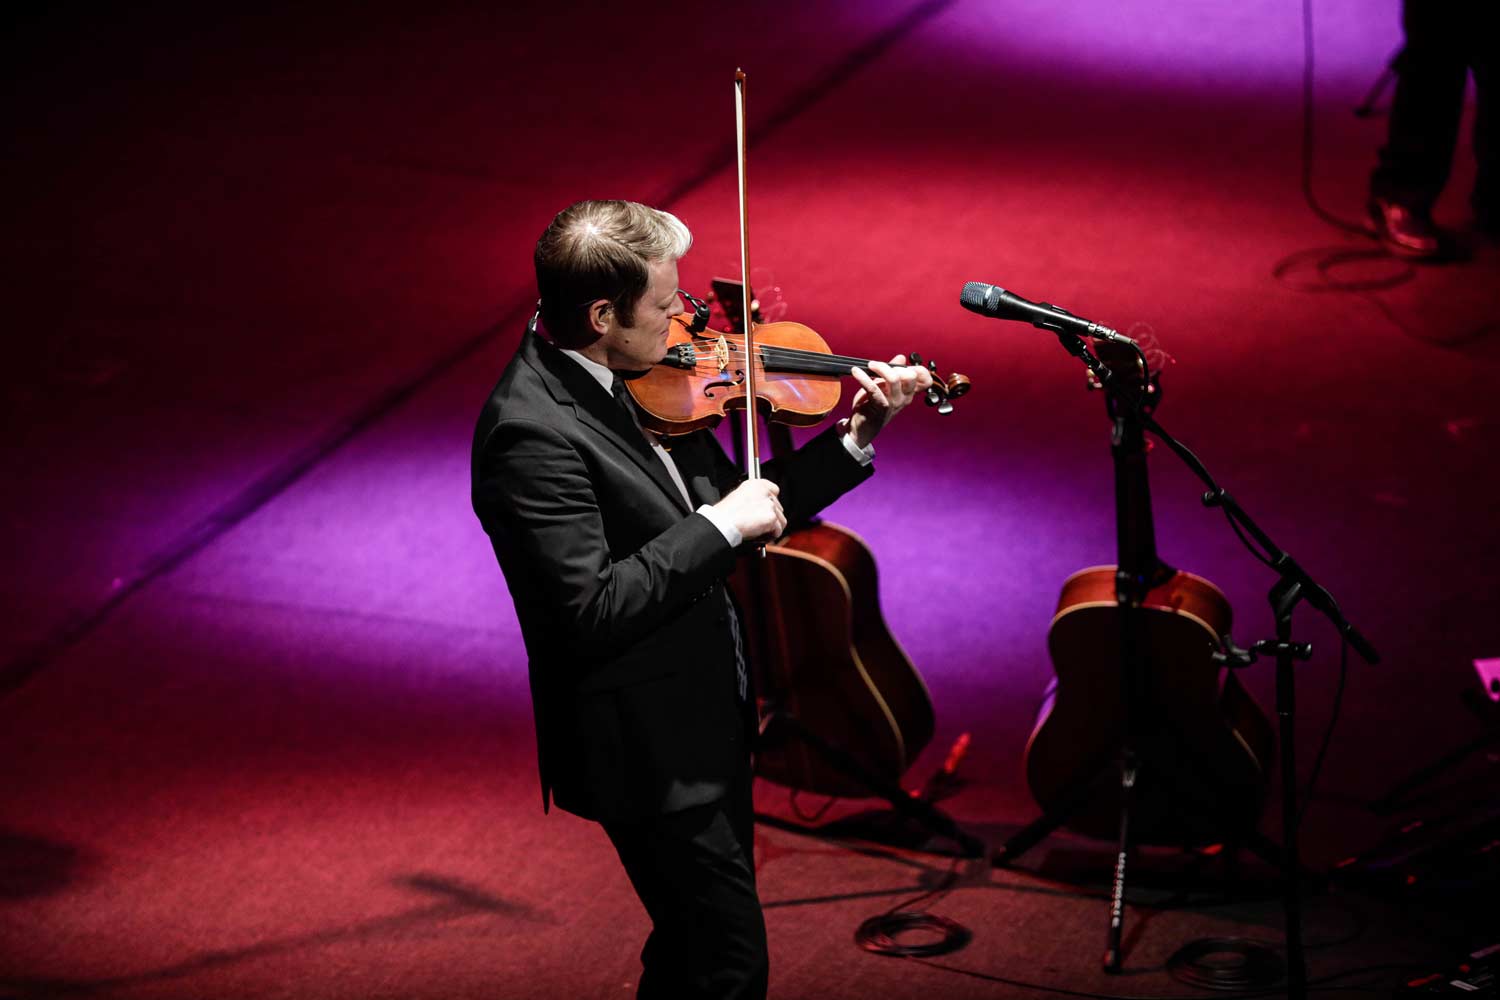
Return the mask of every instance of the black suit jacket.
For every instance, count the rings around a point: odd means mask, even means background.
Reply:
[[[576,362],[529,330],[479,416],[472,453],[473,506],[492,543],[514,602],[528,654],[544,809],[550,797],[565,810],[600,820],[626,819],[666,810],[683,788],[721,787],[746,764],[749,737],[736,691],[735,661],[723,587],[737,556],[712,523],[685,504],[665,468],[612,397]],[[762,470],[781,487],[780,499],[792,523],[806,519],[873,472],[850,456],[831,428],[787,459],[770,462]],[[742,478],[711,433],[704,431],[672,439],[672,455],[696,505],[715,502]]]

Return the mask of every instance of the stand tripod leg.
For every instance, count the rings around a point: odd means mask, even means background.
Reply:
[[[1301,931],[1300,871],[1301,867],[1298,845],[1298,818],[1295,800],[1297,775],[1295,764],[1295,684],[1291,646],[1291,612],[1299,596],[1300,584],[1294,582],[1273,587],[1270,596],[1276,613],[1278,648],[1276,675],[1276,694],[1281,758],[1285,940],[1288,996],[1289,1000],[1304,1000],[1306,993],[1306,970]]]
[[[1106,946],[1103,958],[1103,968],[1106,973],[1119,973],[1122,962],[1122,940],[1127,868],[1131,846],[1129,825],[1131,800],[1137,775],[1136,763],[1132,756],[1122,761],[1121,776],[1121,800],[1119,844],[1112,882],[1110,914]]]
[[[957,844],[965,857],[982,857],[985,852],[984,844],[977,838],[963,831],[951,817],[925,800],[913,797],[898,785],[872,773],[848,753],[805,727],[793,717],[783,712],[771,714],[766,731],[774,738],[778,735],[789,735],[802,741],[838,770],[862,784],[877,796],[886,800],[897,812],[916,820],[931,830]]]
[[[1045,809],[1041,815],[1009,837],[992,856],[993,865],[1007,866],[1066,823],[1098,790],[1099,779],[1105,775],[1102,770],[1094,777],[1074,782],[1071,790],[1064,799]]]

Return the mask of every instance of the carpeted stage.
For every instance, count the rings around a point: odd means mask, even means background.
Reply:
[[[509,597],[467,500],[472,422],[529,313],[532,243],[555,211],[582,197],[629,197],[672,209],[696,232],[683,287],[738,270],[731,71],[750,73],[752,239],[761,294],[847,353],[879,358],[915,349],[975,383],[952,417],[914,407],[878,442],[878,476],[828,513],[866,538],[880,562],[884,615],[932,691],[938,733],[904,781],[920,788],[962,732],[972,736],[958,791],[941,804],[968,829],[996,844],[1036,816],[1021,759],[1050,666],[1046,633],[1063,578],[1116,556],[1108,427],[1101,401],[1051,335],[960,310],[964,281],[990,281],[1155,341],[1169,356],[1158,415],[1333,595],[1384,656],[1375,668],[1351,656],[1341,712],[1302,828],[1305,860],[1319,874],[1413,819],[1479,815],[1494,799],[1493,759],[1472,753],[1422,788],[1413,809],[1378,816],[1368,806],[1399,778],[1478,736],[1473,659],[1500,656],[1495,383],[1500,250],[1474,240],[1468,260],[1412,268],[1319,218],[1303,198],[1303,9],[1294,3],[1182,4],[965,0],[825,0],[747,5],[329,4],[306,10],[32,5],[6,28],[5,426],[4,593],[0,655],[0,998],[495,998],[631,996],[647,920],[597,827],[539,806],[524,657]],[[956,861],[942,843],[878,821],[879,800],[834,802],[822,836],[792,828],[824,802],[761,783],[756,850],[773,954],[774,997],[1042,997],[1033,987],[1149,997],[1207,995],[1170,978],[1166,958],[1203,936],[1281,940],[1276,873],[1250,856],[1232,884],[1215,858],[1152,848],[1133,864],[1123,976],[1101,974],[1112,844],[1059,833],[1006,869]],[[1455,894],[1373,892],[1340,880],[1305,901],[1310,975],[1331,992],[1383,992],[1500,935],[1461,878]],[[1314,0],[1313,192],[1325,212],[1357,223],[1385,119],[1350,114],[1401,41],[1395,1]],[[1271,636],[1270,573],[1246,552],[1182,466],[1160,447],[1150,461],[1161,554],[1224,588],[1240,643]],[[929,962],[870,955],[852,940],[861,921],[909,901],[972,930],[968,947]],[[1337,634],[1306,606],[1295,623],[1316,654],[1296,671],[1303,790],[1340,681]],[[1472,169],[1467,129],[1438,219],[1463,231]],[[1241,678],[1269,712],[1274,670],[1263,660]],[[1261,829],[1279,837],[1275,790]]]

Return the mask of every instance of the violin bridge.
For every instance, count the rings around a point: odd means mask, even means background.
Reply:
[[[714,358],[721,373],[727,371],[730,365],[730,350],[726,337],[720,336],[714,344]]]

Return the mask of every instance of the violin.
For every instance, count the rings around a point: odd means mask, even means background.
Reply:
[[[717,332],[705,337],[709,312],[701,302],[692,322],[672,320],[667,355],[644,376],[627,382],[628,390],[645,415],[643,424],[661,434],[674,435],[715,426],[730,408],[745,412],[744,451],[748,478],[760,478],[758,418],[761,406],[748,406],[747,399],[765,403],[770,420],[807,427],[823,420],[837,404],[841,389],[839,380],[857,366],[869,370],[870,360],[833,355],[825,340],[810,328],[796,323],[757,323],[750,285],[751,274],[746,153],[746,73],[735,70],[736,152],[740,230],[741,297],[738,315],[744,319],[740,333]],[[951,401],[969,390],[969,379],[959,375],[943,381],[929,363],[934,382],[925,402],[951,413]],[[919,355],[909,355],[910,364],[922,363]]]
[[[625,383],[642,414],[642,423],[655,433],[672,436],[715,427],[729,410],[746,408],[750,386],[769,420],[795,427],[810,427],[823,421],[839,403],[842,378],[849,377],[856,366],[872,372],[870,360],[834,354],[824,339],[811,328],[796,322],[755,323],[751,351],[747,352],[745,334],[707,329],[707,312],[701,308],[696,314],[682,313],[672,318],[665,358],[645,375]],[[934,380],[923,400],[941,413],[953,412],[952,401],[967,393],[972,385],[966,376],[955,373],[943,379],[934,364],[912,351],[908,363],[928,367]]]

